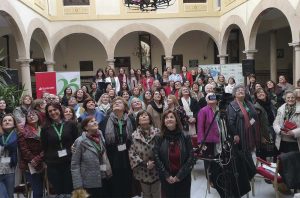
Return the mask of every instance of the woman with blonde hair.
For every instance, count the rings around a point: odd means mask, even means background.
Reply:
[[[111,106],[110,104],[111,100],[108,94],[109,93],[105,93],[101,95],[100,99],[99,99],[97,104],[99,105],[95,108],[98,110],[102,112],[106,115],[107,115],[108,111],[109,111]]]

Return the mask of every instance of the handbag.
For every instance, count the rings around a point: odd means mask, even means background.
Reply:
[[[106,151],[105,150],[100,158],[100,165],[101,177],[105,179],[110,178],[112,175],[112,169],[108,158],[107,155]]]
[[[297,128],[297,125],[295,123],[288,120],[285,120],[284,122],[284,126],[283,130],[285,131],[289,131]]]

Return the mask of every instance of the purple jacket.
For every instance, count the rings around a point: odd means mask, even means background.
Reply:
[[[208,105],[204,107],[199,111],[197,119],[198,131],[197,130],[198,137],[198,141],[199,143],[203,140],[205,136],[204,134],[209,127],[210,124],[213,119],[214,115],[214,113],[210,106],[208,106]],[[217,123],[217,121],[215,120],[211,128],[207,137],[206,142],[215,143],[219,143],[220,141],[219,131]]]

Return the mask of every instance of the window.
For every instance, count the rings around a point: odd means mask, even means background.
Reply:
[[[183,0],[183,3],[207,3],[207,0]]]

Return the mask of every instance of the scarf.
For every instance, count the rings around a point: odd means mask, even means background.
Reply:
[[[245,133],[240,135],[245,137],[240,137],[242,140],[242,145],[243,143],[245,147],[246,145],[246,150],[251,150],[252,152],[255,147],[255,135],[252,131],[251,129],[250,118],[249,116],[251,112],[250,107],[245,103],[247,102],[241,103],[240,101],[236,100],[242,112],[244,120]]]
[[[87,133],[86,136],[87,138],[99,145],[100,143],[100,134],[96,133],[97,134],[93,134],[91,135]]]
[[[17,134],[16,130],[13,130],[9,133],[5,133],[1,135],[0,136],[0,145],[5,148],[3,149],[8,151],[8,154],[11,159],[10,163],[10,167],[15,167],[17,164],[17,146],[18,148],[17,139]],[[10,135],[9,139],[6,139],[6,142],[3,141],[3,138],[9,138],[7,137]]]
[[[162,107],[158,107],[154,101],[151,101],[150,104],[153,108],[153,109],[159,113],[163,113],[163,104]]]
[[[268,117],[269,125],[270,126],[272,125],[275,119],[275,117],[273,113],[273,111],[271,107],[271,103],[270,100],[264,101],[257,99],[257,102],[263,107],[266,112]]]
[[[23,133],[25,138],[28,138],[39,139],[41,129],[39,126],[38,129],[33,128],[35,127],[29,125],[25,125],[24,129],[24,133]]]
[[[295,114],[296,108],[296,103],[293,105],[287,105],[286,103],[285,107],[285,111],[284,120],[288,120],[292,118],[291,117]]]
[[[188,115],[192,112],[190,108],[191,98],[189,97],[187,101],[183,96],[181,99],[183,106],[183,107],[185,111]]]
[[[105,112],[103,113],[107,113],[107,112],[110,108],[110,103],[106,104],[105,106],[105,104],[101,104],[98,106],[99,110]]]

